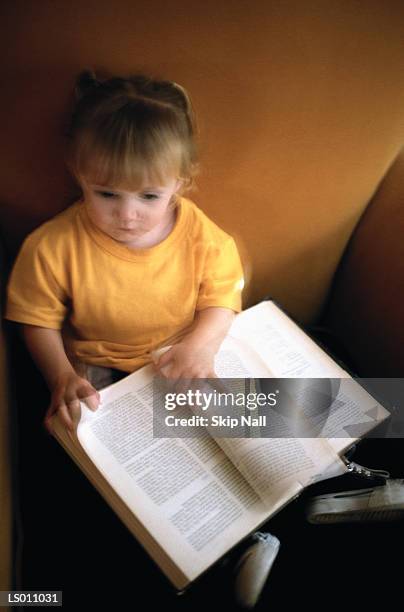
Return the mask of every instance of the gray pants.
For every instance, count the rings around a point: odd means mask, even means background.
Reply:
[[[116,369],[107,367],[84,364],[85,366],[85,370],[84,375],[94,387],[98,390],[102,389],[107,386],[116,382],[129,374],[130,373]]]

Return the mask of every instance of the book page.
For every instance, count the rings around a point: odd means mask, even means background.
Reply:
[[[152,384],[154,367],[149,366],[100,391],[102,403],[95,414],[81,403],[81,417],[77,430],[77,438],[92,461],[129,508],[191,581],[236,543],[300,491],[295,485],[280,489],[271,498],[272,508],[265,507],[257,494],[237,470],[227,456],[209,435],[195,439],[153,438],[152,413]]]
[[[347,471],[346,465],[328,442],[322,439],[306,438],[216,438],[218,442],[237,468],[269,507],[273,502],[274,491],[285,489],[297,484],[302,489],[309,485],[322,479],[326,472],[328,478],[342,474]]]
[[[218,352],[215,357],[215,373],[220,378],[235,378],[274,377],[273,373],[259,353],[251,348],[248,343],[239,338],[228,335],[223,341]]]
[[[229,335],[244,342],[259,355],[271,372],[274,377],[304,377],[308,378],[331,377],[351,377],[348,373],[342,368],[304,332],[279,308],[272,301],[264,301],[242,312],[236,317],[229,331]]]

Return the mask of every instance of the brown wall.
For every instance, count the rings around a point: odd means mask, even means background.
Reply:
[[[69,204],[76,191],[63,167],[63,119],[76,73],[85,66],[120,73],[145,71],[179,81],[190,90],[199,116],[203,170],[194,200],[225,228],[237,235],[251,278],[246,294],[247,305],[270,293],[302,321],[312,319],[320,309],[344,247],[366,205],[403,143],[404,129],[404,4],[399,1],[319,1],[253,2],[147,1],[18,0],[2,4],[1,101],[2,127],[0,177],[0,221],[11,252],[30,229]]]

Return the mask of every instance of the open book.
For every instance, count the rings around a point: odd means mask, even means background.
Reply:
[[[153,437],[153,391],[156,373],[153,365],[148,365],[100,391],[102,402],[95,413],[81,403],[81,415],[74,434],[66,430],[56,414],[51,423],[56,438],[178,590],[184,589],[227,552],[302,492],[309,484],[344,473],[348,469],[340,455],[390,414],[272,301],[265,301],[238,314],[216,358],[215,371],[220,378],[270,379],[301,378],[331,379],[350,382],[348,393],[341,383],[333,400],[340,409],[330,412],[321,437],[259,437],[213,437],[209,427],[199,437]]]

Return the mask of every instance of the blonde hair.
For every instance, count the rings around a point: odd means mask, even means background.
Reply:
[[[110,78],[101,82],[92,71],[85,71],[78,76],[76,83],[76,102],[67,131],[68,143],[66,162],[74,177],[91,177],[93,182],[110,186],[124,186],[132,190],[137,190],[148,184],[162,185],[175,177],[182,180],[182,192],[191,187],[198,168],[195,138],[196,129],[194,113],[190,99],[185,89],[174,82],[156,79],[142,75]]]

